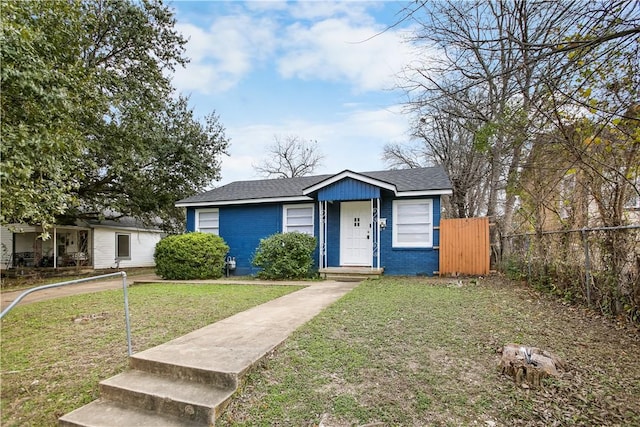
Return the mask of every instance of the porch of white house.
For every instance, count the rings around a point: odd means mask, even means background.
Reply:
[[[13,226],[3,227],[2,234],[2,269],[23,268],[53,268],[76,267],[92,267],[91,243],[92,235],[90,228],[71,226],[54,227],[47,235],[43,234],[42,228],[38,226],[11,225]]]

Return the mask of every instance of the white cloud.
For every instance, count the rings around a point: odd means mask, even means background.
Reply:
[[[230,156],[222,158],[222,184],[233,181],[259,178],[251,166],[260,162],[265,153],[265,147],[273,142],[274,136],[293,135],[316,140],[325,157],[324,164],[316,173],[336,173],[345,169],[364,171],[385,169],[381,158],[384,145],[391,142],[403,142],[409,139],[407,117],[396,107],[385,109],[380,106],[396,103],[395,94],[382,92],[393,87],[395,76],[412,57],[409,44],[403,43],[401,30],[394,28],[385,31],[385,24],[376,21],[373,14],[384,3],[352,1],[328,2],[324,1],[258,2],[224,2],[225,8],[216,9],[217,2],[211,2],[210,11],[185,6],[178,30],[190,38],[186,54],[193,59],[186,70],[175,73],[174,84],[179,91],[191,93],[196,110],[207,112],[214,109],[220,113],[231,141]]]
[[[271,55],[276,46],[275,37],[276,29],[273,22],[267,19],[254,18],[247,15],[223,16],[213,21],[209,28],[201,28],[189,23],[177,23],[176,28],[189,40],[186,47],[186,55],[192,60],[185,69],[177,69],[174,78],[174,84],[182,92],[198,91],[206,94],[225,91],[233,87],[255,67]]]
[[[319,20],[328,18],[345,17],[354,22],[366,23],[370,24],[373,23],[373,18],[368,14],[367,10],[376,5],[369,2],[350,0],[352,1],[340,1],[336,2],[324,1],[301,1],[291,4],[289,11],[290,15],[295,19],[300,20]]]
[[[279,71],[286,78],[298,78],[306,80],[318,79],[337,82],[346,81],[358,91],[368,91],[389,89],[393,87],[395,77],[410,58],[410,47],[403,43],[401,35],[394,31],[383,32],[377,27],[356,25],[345,19],[328,19],[316,23],[309,27],[296,23],[287,28],[287,37],[288,43],[283,56],[278,62]]]
[[[409,45],[403,43],[401,32],[394,30],[385,31],[384,25],[376,24],[374,18],[367,12],[372,8],[378,7],[376,3],[307,1],[291,3],[259,1],[244,3],[245,8],[237,8],[225,15],[216,15],[207,27],[199,27],[191,22],[179,21],[175,28],[188,39],[186,55],[192,60],[185,69],[178,69],[174,76],[174,85],[181,91],[208,94],[225,92],[235,87],[246,77],[268,61],[273,61],[280,74],[287,79],[316,80],[343,83],[351,86],[355,92],[362,92],[393,88],[394,77],[411,58]]]
[[[287,9],[291,7],[290,6],[287,0],[252,0],[243,4],[248,10],[259,11],[282,11]]]

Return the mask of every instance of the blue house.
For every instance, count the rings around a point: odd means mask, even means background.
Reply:
[[[347,169],[337,174],[278,179],[239,181],[178,201],[175,206],[187,208],[187,231],[199,231],[220,235],[230,247],[229,255],[236,258],[236,274],[254,274],[258,270],[251,265],[251,259],[261,239],[276,233],[298,231],[315,236],[318,242],[316,254],[317,266],[321,274],[342,269],[356,269],[391,275],[431,275],[439,269],[439,228],[441,209],[441,196],[451,194],[451,183],[443,168],[435,167],[355,173]]]

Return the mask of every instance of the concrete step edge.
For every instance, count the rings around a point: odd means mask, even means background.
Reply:
[[[223,389],[210,385],[161,376],[143,371],[131,370],[100,382],[100,394],[103,399],[159,413],[183,418],[208,424],[212,423],[234,393],[236,389]]]
[[[190,366],[180,365],[178,362],[174,363],[168,363],[164,361],[159,361],[138,356],[134,354],[129,359],[129,365],[131,369],[142,371],[158,375],[196,383],[207,384],[223,389],[235,390],[238,385],[238,376],[236,373],[222,372],[203,369]]]
[[[144,411],[138,408],[130,408],[124,405],[114,402],[98,399],[67,414],[59,419],[58,424],[61,427],[111,427],[134,426],[157,427],[201,427],[211,425],[200,422],[196,422],[171,416],[163,415],[148,411]]]
[[[382,276],[375,274],[358,274],[352,273],[354,274],[346,273],[323,273],[325,279],[339,281],[363,281],[369,278],[378,279]]]

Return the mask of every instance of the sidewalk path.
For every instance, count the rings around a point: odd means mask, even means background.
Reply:
[[[287,338],[291,333],[357,286],[358,282],[338,282],[329,280],[320,282],[304,282],[309,286],[234,315],[158,346],[136,353],[130,357],[130,369],[116,376],[101,382],[101,398],[60,418],[60,426],[95,426],[114,427],[126,425],[175,427],[194,426],[213,426],[221,412],[235,393],[246,373]]]

